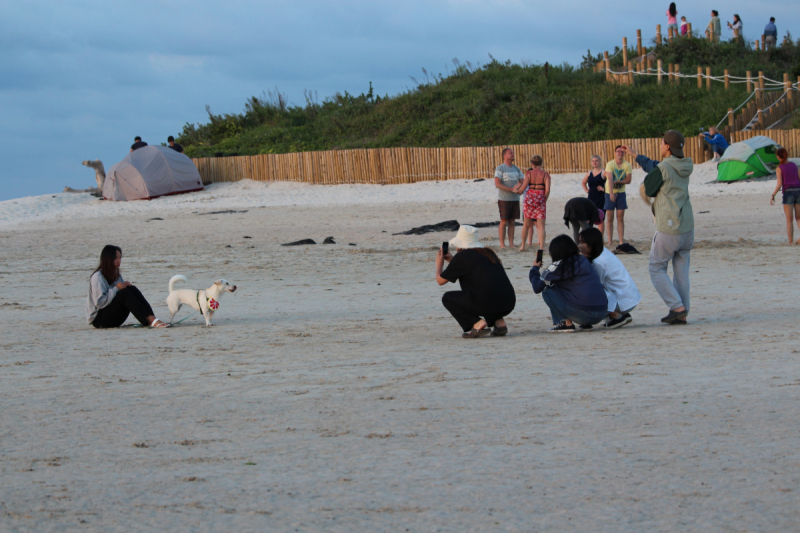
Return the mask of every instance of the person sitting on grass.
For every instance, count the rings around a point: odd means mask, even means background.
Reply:
[[[581,254],[591,262],[604,288],[608,301],[608,318],[604,325],[606,328],[615,329],[632,322],[631,311],[641,302],[641,296],[635,283],[623,264],[614,254],[603,246],[603,233],[596,228],[590,228],[580,232],[578,246]]]
[[[710,126],[707,132],[700,133],[700,138],[707,142],[710,146],[714,153],[713,162],[717,162],[725,152],[729,145],[725,137],[719,132],[715,126]]]
[[[575,326],[576,322],[583,331],[593,329],[593,324],[599,323],[608,316],[608,301],[605,291],[596,271],[589,261],[581,255],[575,242],[568,235],[559,235],[550,242],[549,251],[552,263],[544,272],[540,272],[543,263],[535,261],[529,273],[529,279],[536,294],[540,294],[550,310],[554,326],[547,331],[553,333],[572,333],[577,331]]]
[[[90,278],[89,294],[87,300],[87,323],[91,324],[96,328],[115,328],[121,326],[132,312],[141,325],[153,328],[165,328],[170,326],[155,317],[152,308],[138,289],[129,282],[125,281],[120,274],[120,269],[122,253],[119,247],[112,245],[106,245],[101,252],[100,263]]]
[[[800,178],[798,175],[798,168],[796,164],[788,160],[788,152],[784,147],[777,150],[776,155],[780,163],[779,167],[776,169],[777,181],[775,189],[771,197],[770,205],[774,205],[775,196],[779,190],[783,189],[783,206],[786,218],[786,224],[789,243],[793,243],[793,232],[792,213],[794,210],[794,217],[800,230]],[[794,244],[800,244],[799,238]]]
[[[443,305],[457,321],[464,332],[462,338],[468,339],[479,338],[486,335],[505,336],[508,330],[504,317],[510,314],[514,309],[516,301],[515,291],[500,260],[493,251],[482,246],[478,238],[478,230],[471,226],[461,225],[456,236],[449,242],[449,246],[458,252],[454,255],[450,253],[444,254],[440,247],[436,257],[436,279],[439,285],[459,281],[462,291],[450,291],[445,293],[442,298]],[[446,259],[450,265],[443,271],[443,264]]]

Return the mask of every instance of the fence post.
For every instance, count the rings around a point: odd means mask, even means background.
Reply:
[[[762,34],[761,39],[761,49],[762,51],[766,50],[766,36]]]
[[[670,27],[668,29],[668,40],[670,44],[672,44],[674,37],[674,28]]]
[[[644,55],[643,51],[642,40],[642,34],[640,29],[637,29],[637,53],[640,57]]]
[[[662,44],[661,24],[657,25],[656,40],[656,44],[657,46],[661,46]]]
[[[724,79],[725,89],[729,91],[730,85],[729,70],[725,68],[724,73]]]
[[[711,67],[706,66],[706,87],[709,92],[711,89]]]
[[[608,51],[604,51],[604,62],[606,78],[606,82],[610,80],[610,64],[609,55]]]
[[[751,93],[753,88],[752,85],[752,72],[750,71],[746,71],[746,75],[747,83],[746,81],[747,93]]]
[[[647,70],[648,74],[651,70],[652,68],[652,59],[648,58],[647,61]]]
[[[674,67],[672,63],[668,63],[668,80],[670,84],[674,84]]]
[[[658,86],[662,85],[663,77],[662,59],[658,59],[657,62],[657,66],[658,72],[657,71]]]
[[[729,127],[733,129],[734,125],[734,112],[733,108],[729,108],[728,111],[728,123]]]
[[[628,67],[628,74],[627,76],[629,85],[633,85],[634,81],[633,66],[633,62],[631,61],[627,63]]]
[[[755,50],[758,51],[760,50],[760,42],[759,40],[755,40]]]
[[[763,131],[765,127],[764,114],[763,110],[759,108],[757,112],[758,114],[758,121],[759,129]]]
[[[675,84],[678,85],[680,84],[680,76],[679,78],[680,72],[680,65],[675,63],[674,68]]]
[[[627,37],[623,37],[622,40],[622,47],[623,61],[623,65],[627,65],[628,63],[628,58],[627,41]]]
[[[692,27],[692,23],[688,23],[687,26],[687,35],[688,37],[692,37],[693,35]]]
[[[759,80],[758,84],[761,91],[765,90],[764,89],[765,82],[764,79],[764,75],[763,71],[759,71]]]
[[[697,70],[697,86],[698,88],[702,88],[702,67],[698,65]]]

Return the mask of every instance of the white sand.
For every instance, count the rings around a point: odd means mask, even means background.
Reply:
[[[470,223],[498,218],[491,182],[449,182],[399,186],[311,186],[246,182],[209,187],[207,192],[125,204],[66,194],[0,202],[0,348],[0,530],[5,531],[705,531],[795,531],[799,529],[800,458],[797,422],[800,411],[797,269],[799,247],[786,247],[782,208],[767,203],[775,181],[710,186],[709,170],[698,168],[692,189],[699,245],[692,255],[692,312],[688,328],[661,326],[666,309],[649,282],[646,253],[653,226],[646,208],[635,196],[629,200],[628,234],[644,255],[622,257],[644,294],[632,325],[617,331],[558,336],[545,334],[550,315],[526,279],[533,253],[504,252],[501,256],[519,297],[507,338],[466,341],[439,302],[443,290],[432,280],[435,248],[451,235],[391,236],[410,227],[452,219]],[[123,274],[143,291],[163,319],[168,278],[180,272],[198,289],[223,276],[241,287],[223,298],[212,329],[195,317],[170,330],[94,330],[83,322],[88,277],[104,243],[123,247]],[[556,176],[547,225],[550,237],[566,231],[559,218],[565,199],[581,194],[578,176]],[[319,241],[333,235],[339,244],[286,248],[278,244],[309,237]],[[496,229],[480,230],[487,244],[497,245]],[[224,208],[247,212],[200,216]]]

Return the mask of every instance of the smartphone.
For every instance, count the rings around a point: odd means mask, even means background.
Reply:
[[[536,262],[539,263],[541,263],[543,259],[543,249],[539,249],[537,252],[536,258]]]
[[[449,251],[449,243],[450,242],[447,241],[443,242],[442,247],[443,256],[447,255]]]

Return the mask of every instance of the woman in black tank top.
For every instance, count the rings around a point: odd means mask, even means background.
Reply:
[[[582,186],[585,192],[588,193],[588,199],[594,203],[600,211],[604,209],[605,197],[605,180],[603,173],[602,161],[599,156],[595,155],[591,158],[592,169],[583,177]],[[604,224],[602,222],[598,227],[602,233],[604,229]]]

